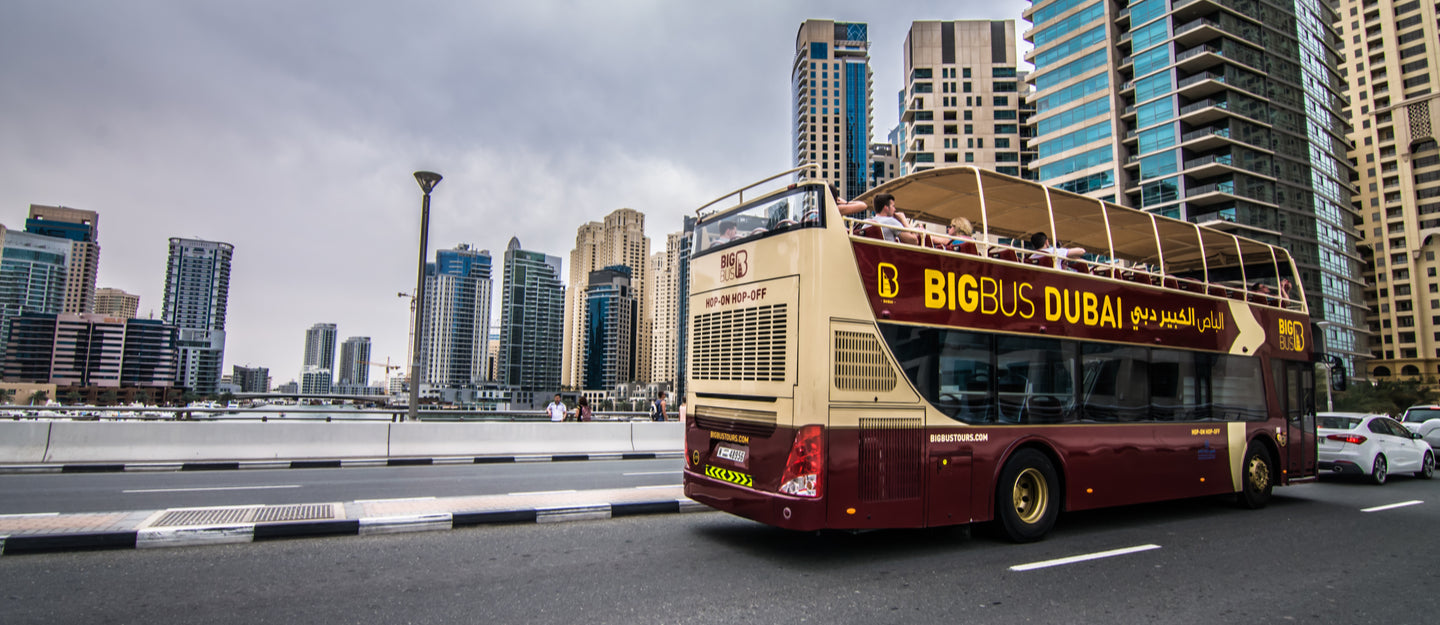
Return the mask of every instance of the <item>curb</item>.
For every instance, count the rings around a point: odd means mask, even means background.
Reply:
[[[0,536],[0,556],[58,552],[157,548],[244,543],[274,540],[336,536],[357,536],[457,529],[485,525],[562,522],[584,520],[596,520],[643,515],[697,512],[709,510],[705,506],[688,499],[666,499],[646,502],[609,503],[469,512],[446,512],[372,518],[155,528],[116,532],[66,533],[8,536]]]
[[[638,460],[684,458],[684,451],[639,452],[580,454],[548,454],[493,456],[451,456],[420,458],[377,458],[343,459],[170,462],[42,464],[0,465],[0,474],[53,473],[150,472],[279,469],[297,469],[414,466],[424,466],[444,464],[485,464],[531,462],[563,462],[597,460]]]

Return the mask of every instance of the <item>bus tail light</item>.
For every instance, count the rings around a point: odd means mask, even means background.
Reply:
[[[1367,440],[1365,436],[1353,434],[1334,434],[1326,436],[1327,439],[1340,442],[1358,445],[1363,443]]]
[[[779,492],[804,497],[820,497],[822,490],[821,476],[824,466],[824,451],[821,426],[817,425],[805,425],[797,432],[783,472]]]

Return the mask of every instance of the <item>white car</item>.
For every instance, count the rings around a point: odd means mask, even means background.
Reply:
[[[1417,477],[1428,479],[1433,476],[1435,464],[1434,453],[1429,443],[1389,416],[1358,413],[1318,413],[1317,418],[1317,458],[1320,472],[1345,475],[1364,475],[1377,484],[1384,484],[1391,472],[1413,472]]]
[[[1432,449],[1440,448],[1440,405],[1417,405],[1407,409],[1401,419],[1402,424],[1411,431],[1422,435],[1427,443],[1431,445]]]

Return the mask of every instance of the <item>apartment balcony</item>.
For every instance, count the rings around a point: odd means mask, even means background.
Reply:
[[[1233,155],[1229,152],[1222,154],[1209,154],[1185,160],[1182,165],[1181,173],[1198,180],[1229,174],[1240,173],[1273,181],[1277,179],[1268,173],[1259,172],[1235,165]]]
[[[1184,23],[1188,20],[1193,18],[1213,15],[1222,10],[1236,16],[1243,17],[1251,21],[1257,21],[1256,18],[1250,16],[1251,9],[1242,9],[1230,0],[1175,0],[1171,7],[1172,15],[1176,23]]]
[[[1193,126],[1207,126],[1219,120],[1230,117],[1231,113],[1228,109],[1228,104],[1225,100],[1207,99],[1184,106],[1180,110],[1178,119],[1184,123]]]
[[[1222,50],[1216,46],[1206,44],[1185,51],[1176,56],[1176,68],[1188,73],[1195,73],[1222,64],[1225,60]]]
[[[1200,18],[1176,27],[1173,38],[1176,43],[1185,47],[1194,47],[1213,40],[1223,35],[1228,34],[1218,21],[1207,18]]]
[[[1131,13],[1131,8],[1127,6],[1118,13],[1116,20],[1117,25],[1127,25],[1130,23]]]
[[[1191,187],[1186,189],[1185,196],[1188,205],[1192,207],[1192,214],[1205,214],[1201,207],[1213,206],[1241,201],[1263,206],[1278,208],[1276,204],[1238,194],[1233,180]]]
[[[1177,84],[1177,93],[1191,100],[1207,97],[1223,91],[1227,88],[1225,75],[1214,72],[1206,71],[1180,80]]]

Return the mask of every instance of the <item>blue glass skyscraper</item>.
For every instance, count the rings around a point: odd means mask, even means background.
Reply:
[[[844,197],[855,197],[866,191],[869,177],[869,143],[873,124],[872,79],[869,66],[868,26],[863,23],[848,23],[825,20],[807,20],[799,29],[792,69],[794,162],[797,166],[812,163],[820,165],[819,177],[837,185]]]
[[[1036,45],[1027,58],[1036,65],[1031,75],[1036,158],[1031,167],[1045,184],[1169,216],[1205,224],[1288,248],[1296,260],[1313,317],[1329,321],[1328,350],[1346,357],[1364,357],[1357,329],[1363,318],[1345,136],[1334,9],[1317,0],[1277,4],[1247,0],[1137,0],[1125,6],[1105,0],[1041,0],[1023,13],[1035,25],[1025,36]]]
[[[476,386],[485,380],[486,343],[488,339],[491,295],[491,258],[488,251],[471,249],[466,243],[449,250],[436,250],[436,262],[426,264],[425,324],[421,344],[422,388],[463,388]]]

